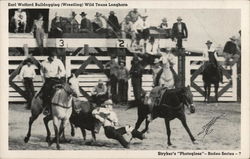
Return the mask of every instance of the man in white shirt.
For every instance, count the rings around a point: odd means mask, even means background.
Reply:
[[[107,100],[102,106],[97,108],[92,111],[92,115],[103,125],[105,134],[107,138],[118,140],[123,147],[128,148],[129,148],[129,142],[126,141],[123,136],[126,133],[131,133],[132,131],[132,127],[129,126],[118,128],[115,127],[118,125],[118,119],[116,114],[113,110],[113,106],[112,108],[113,103],[112,100]]]
[[[107,88],[103,81],[101,79],[97,82],[99,83],[93,88],[91,92],[92,96],[92,101],[90,101],[97,104],[97,106],[100,106],[104,101],[108,99]]]
[[[136,36],[137,44],[139,45],[141,39],[145,40],[144,41],[144,49],[146,49],[146,43],[149,38],[150,34],[149,28],[150,26],[149,22],[147,21],[147,17],[149,16],[141,16],[141,19],[138,19],[134,25]]]
[[[54,54],[51,54],[47,59],[42,62],[41,67],[41,74],[43,77],[45,82],[41,90],[42,94],[43,101],[43,105],[45,108],[44,114],[46,115],[50,112],[51,104],[51,100],[53,96],[54,92],[53,85],[54,87],[57,83],[58,84],[64,83],[65,77],[65,69],[64,65],[61,60],[57,58]]]
[[[33,97],[35,93],[33,84],[33,80],[36,75],[35,69],[37,68],[33,65],[32,64],[32,60],[29,58],[25,60],[25,64],[21,69],[19,76],[22,80],[23,78],[23,83],[24,85],[27,98],[27,104],[26,108],[29,109],[31,108],[31,102]]]
[[[220,82],[223,83],[223,78],[222,71],[218,63],[218,56],[216,51],[214,47],[212,47],[212,43],[209,39],[205,44],[207,45],[207,47],[204,51],[203,49],[203,62],[202,71],[204,71],[208,65],[212,62],[214,63],[218,70],[218,71],[220,78]]]

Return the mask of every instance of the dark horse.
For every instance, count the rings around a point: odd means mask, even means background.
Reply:
[[[209,52],[209,61],[204,64],[205,66],[203,67],[205,67],[203,71],[203,76],[202,78],[204,83],[205,97],[204,102],[209,102],[210,100],[211,83],[212,84],[214,84],[215,100],[217,103],[218,99],[218,92],[220,77],[221,76],[219,71],[217,62],[215,58],[214,59],[214,55]]]
[[[145,102],[141,101],[141,102],[138,106],[138,118],[135,126],[135,130],[139,129],[140,126],[143,121],[146,120],[146,126],[144,130],[142,130],[142,133],[144,133],[148,130],[149,122],[158,117],[163,118],[165,119],[165,123],[167,131],[168,139],[168,145],[172,145],[170,138],[171,131],[170,128],[170,121],[176,118],[178,118],[179,119],[189,135],[193,143],[195,143],[195,139],[191,133],[191,132],[187,125],[186,121],[186,117],[184,111],[184,106],[185,104],[192,114],[193,113],[195,112],[195,108],[193,104],[193,96],[189,86],[187,87],[175,89],[167,90],[163,93],[161,102],[157,105],[155,105],[149,102]],[[143,101],[146,97],[142,97],[144,98]],[[151,115],[151,119],[149,119],[150,117]]]

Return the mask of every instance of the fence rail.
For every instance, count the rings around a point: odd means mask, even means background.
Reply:
[[[80,86],[86,93],[90,94],[91,89],[96,85],[99,79],[101,79],[104,81],[109,81],[106,75],[100,67],[100,65],[104,65],[110,60],[110,56],[95,56],[98,62],[98,65],[94,60],[89,62],[84,68],[82,67],[83,63],[90,59],[91,56],[66,56],[65,62],[66,72],[69,77],[73,70],[78,70],[79,68],[83,68],[83,72],[80,73],[78,77]],[[219,97],[219,101],[237,101],[237,72],[236,65],[233,65],[232,71],[226,70],[232,77],[232,83],[230,86],[229,80],[224,75],[224,84],[220,84],[219,91],[222,91],[225,87],[229,87],[223,92],[221,92],[221,96]],[[191,79],[195,71],[197,71],[201,65],[200,57],[189,57],[187,56],[185,60],[185,85],[192,85],[193,81],[200,89],[204,91],[203,86],[202,76],[200,74],[192,81]],[[21,63],[26,57],[24,56],[13,56],[9,58],[9,72],[11,72],[18,68]],[[149,71],[145,71],[147,73],[143,74],[142,82],[143,81],[142,85],[144,90],[149,91],[152,89],[153,82],[152,75],[148,73]],[[9,86],[9,102],[24,102],[26,101],[13,87]],[[194,101],[203,101],[204,99],[203,95],[195,88],[191,87],[194,97]],[[35,91],[41,90],[40,89],[43,84],[41,76],[37,75],[34,80]],[[21,89],[24,90],[23,83],[17,74],[12,81]],[[131,80],[129,80],[129,84],[128,93],[129,100],[133,99],[133,89],[131,84]],[[131,69],[131,63],[132,57],[127,55],[126,60],[126,65],[127,69]],[[47,57],[41,56],[34,56],[35,60],[42,61]],[[178,73],[178,61],[177,57],[175,58],[176,64],[173,69]],[[215,95],[214,94],[214,90],[212,87],[211,92],[211,96]],[[144,70],[149,70],[150,68],[148,65]],[[219,61],[223,61],[223,58],[220,58]],[[100,71],[96,73],[96,69]],[[39,70],[35,71],[39,73]],[[94,71],[95,73],[90,73]]]

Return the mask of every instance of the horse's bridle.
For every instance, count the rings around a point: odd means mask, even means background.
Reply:
[[[190,111],[191,107],[194,107],[194,104],[192,103],[191,102],[186,96],[185,94],[182,94],[183,102],[184,106],[185,104]]]

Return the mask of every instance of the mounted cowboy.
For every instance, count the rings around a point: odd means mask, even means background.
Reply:
[[[41,63],[41,69],[40,71],[44,81],[43,87],[42,87],[40,92],[42,93],[43,105],[44,109],[45,107],[44,114],[46,115],[50,114],[51,110],[51,99],[55,91],[55,90],[53,87],[57,84],[61,84],[65,82],[65,75],[66,73],[64,65],[60,59],[59,60],[55,54],[56,53],[51,53],[48,58]]]
[[[212,48],[212,42],[209,40],[205,43],[207,47],[206,48],[203,52],[203,63],[204,63],[202,67],[202,71],[204,71],[209,64],[213,63],[216,67],[218,70],[220,82],[223,83],[223,77],[221,67],[220,69],[221,65],[220,67],[217,60],[218,58],[218,56],[216,50],[215,50],[213,46]]]

